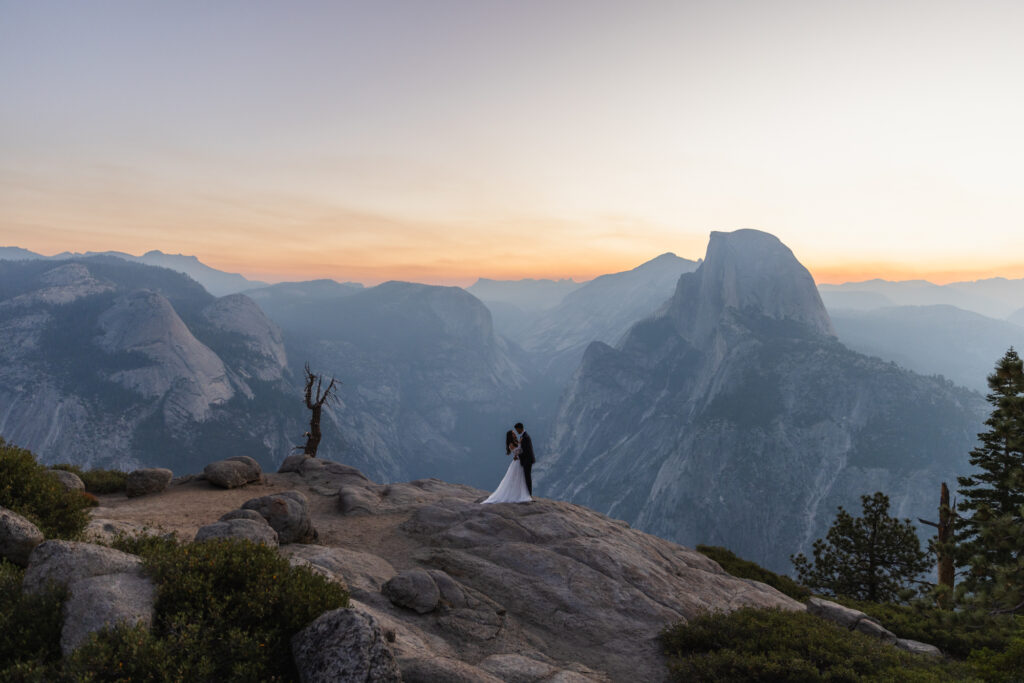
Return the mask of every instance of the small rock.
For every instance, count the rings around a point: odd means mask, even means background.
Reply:
[[[166,489],[173,477],[172,471],[165,468],[145,468],[136,470],[128,474],[126,480],[126,493],[128,497],[134,497],[161,492]]]
[[[69,587],[69,597],[64,607],[64,621],[61,634],[61,649],[66,656],[82,644],[90,634],[105,627],[121,623],[132,625],[142,624],[148,627],[152,622],[156,592],[152,583],[149,579],[134,573],[116,573],[85,578],[71,583]]]
[[[268,524],[264,517],[254,510],[248,509],[236,509],[224,514],[220,517],[219,521],[228,521],[234,519],[246,519],[265,524]]]
[[[274,547],[278,547],[279,541],[277,532],[269,526],[267,522],[262,517],[258,522],[250,519],[235,518],[229,520],[216,522],[199,528],[193,541],[198,542],[216,539],[241,539]]]
[[[41,531],[31,522],[13,511],[0,507],[0,558],[4,558],[17,565],[24,567],[28,565],[30,556],[34,548],[44,541],[44,537]]]
[[[224,488],[235,488],[253,482],[260,481],[262,477],[262,470],[258,462],[248,456],[237,456],[208,464],[204,469],[203,475],[212,484]]]
[[[84,483],[79,476],[69,471],[54,469],[45,470],[48,475],[56,479],[68,490],[75,490],[84,491],[85,487]]]
[[[394,604],[412,609],[421,614],[433,611],[438,605],[440,597],[440,591],[433,577],[426,571],[422,569],[404,570],[384,584],[381,591]]]
[[[351,608],[341,608],[324,613],[292,638],[292,654],[302,683],[345,683],[352,682],[397,683],[403,680],[397,662],[385,641],[381,629],[374,618],[365,613]]]
[[[909,639],[898,639],[895,644],[898,648],[912,653],[935,657],[941,657],[942,653],[940,649],[933,645]]]
[[[855,626],[854,630],[863,634],[875,637],[889,644],[893,645],[897,644],[898,638],[876,621],[870,618],[866,618],[859,620]]]
[[[280,544],[297,543],[305,543],[316,539],[317,535],[308,512],[308,502],[304,495],[297,491],[286,491],[249,500],[242,505],[242,509],[253,510],[261,514],[278,534]]]
[[[287,456],[281,464],[277,473],[300,472],[304,462],[312,457],[304,453],[298,453]]]
[[[821,598],[813,597],[807,601],[807,612],[811,614],[835,623],[845,628],[853,629],[860,620],[868,617],[862,612]]]
[[[34,593],[43,590],[51,583],[61,586],[67,586],[81,579],[103,575],[123,573],[141,573],[142,558],[107,547],[81,542],[57,540],[49,540],[40,544],[32,551],[23,580],[22,587],[25,592]]]

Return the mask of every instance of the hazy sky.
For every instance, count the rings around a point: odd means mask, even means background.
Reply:
[[[194,254],[215,267],[271,280],[322,277],[375,282],[392,278],[467,284],[477,277],[591,276],[629,268],[668,250],[692,259],[703,255],[709,231],[756,227],[780,236],[820,281],[925,276],[937,281],[993,275],[1024,276],[1024,2],[729,1],[437,0],[342,2],[0,0],[0,243],[51,253],[64,250],[170,251]]]

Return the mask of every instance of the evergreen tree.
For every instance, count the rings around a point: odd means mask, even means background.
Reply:
[[[961,500],[958,527],[958,564],[969,568],[961,582],[963,588],[988,608],[999,611],[1016,611],[1024,608],[1024,472],[1024,363],[1012,346],[996,365],[995,372],[988,377],[989,392],[987,399],[994,409],[985,423],[989,430],[978,435],[982,443],[970,453],[970,462],[979,472],[959,479]]]
[[[909,519],[901,520],[888,515],[889,498],[880,491],[872,495],[861,496],[863,516],[855,518],[840,506],[836,518],[825,539],[817,539],[813,545],[813,564],[802,554],[790,557],[801,583],[824,594],[839,595],[875,602],[893,602],[901,599],[900,594],[930,567],[928,553],[922,550],[915,528]]]

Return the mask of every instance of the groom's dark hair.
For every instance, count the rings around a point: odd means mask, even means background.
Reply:
[[[519,422],[514,425],[514,429],[519,430],[524,429],[523,423]]]
[[[513,445],[516,441],[516,437],[512,429],[506,432],[506,454],[509,454],[511,452]]]

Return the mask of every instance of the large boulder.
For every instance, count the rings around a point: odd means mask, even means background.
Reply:
[[[212,484],[224,488],[236,488],[262,479],[262,470],[258,462],[251,457],[243,456],[236,456],[227,459],[214,462],[207,465],[204,469],[204,477]]]
[[[119,537],[159,536],[163,534],[161,530],[142,524],[125,520],[115,520],[98,517],[93,517],[87,525],[84,533],[85,539],[109,545]]]
[[[81,542],[50,540],[40,544],[32,551],[22,584],[23,591],[34,593],[43,590],[51,583],[60,587],[68,586],[77,581],[95,576],[124,573],[141,575],[142,561],[139,557],[107,547]]]
[[[807,602],[807,612],[820,618],[825,619],[846,628],[853,630],[860,621],[868,618],[865,613],[839,604],[834,602],[815,597],[811,597]]]
[[[126,493],[128,497],[134,497],[161,492],[167,488],[173,477],[172,470],[164,468],[145,468],[136,470],[128,474],[126,480]]]
[[[0,507],[0,557],[20,566],[24,567],[28,564],[30,555],[35,547],[44,541],[44,537],[41,531],[30,521],[13,511]]]
[[[153,618],[156,591],[152,581],[135,573],[116,573],[83,578],[71,583],[69,587],[69,597],[64,607],[64,621],[61,634],[61,649],[66,656],[83,643],[90,634],[105,627],[121,624],[150,626]]]
[[[279,541],[278,535],[261,516],[258,521],[242,518],[233,518],[228,520],[220,521],[199,528],[194,538],[195,542],[217,539],[241,539],[274,547],[278,547]]]
[[[251,499],[242,505],[242,509],[255,511],[261,515],[277,533],[280,544],[297,543],[306,543],[316,539],[317,535],[308,511],[308,501],[304,495],[297,491],[286,491]]]
[[[440,598],[440,591],[437,584],[431,574],[422,569],[412,569],[401,572],[384,584],[381,591],[393,604],[412,609],[421,614],[433,611],[438,605]]]
[[[72,490],[85,491],[85,486],[81,478],[72,472],[58,469],[49,469],[45,471],[50,476],[59,481],[64,488],[70,491]]]
[[[380,627],[374,618],[361,611],[351,608],[341,608],[324,613],[292,638],[292,654],[302,683],[347,683],[364,682],[385,683],[403,681],[398,665],[386,642]]]
[[[279,466],[278,473],[286,473],[293,472],[297,473],[301,472],[302,466],[306,460],[313,457],[302,452],[287,456]]]
[[[267,525],[268,523],[264,517],[254,510],[248,509],[236,509],[226,513],[219,518],[219,521],[223,522],[240,519],[249,520]]]

